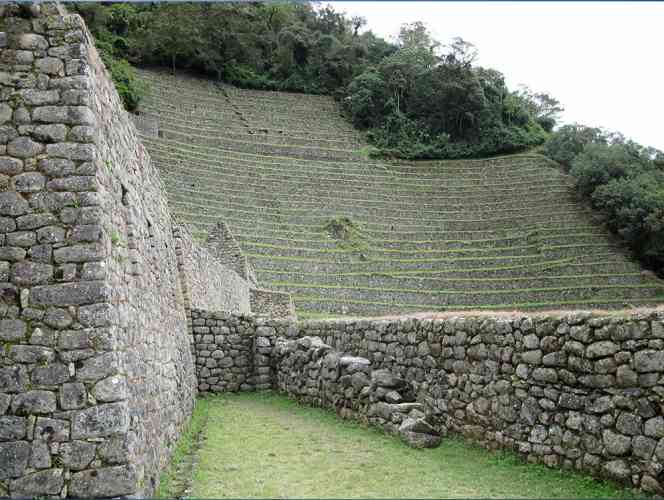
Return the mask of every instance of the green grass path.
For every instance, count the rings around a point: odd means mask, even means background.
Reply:
[[[269,393],[217,396],[199,401],[208,416],[204,443],[199,453],[199,461],[194,477],[191,496],[195,498],[250,497],[386,498],[467,497],[593,498],[627,497],[629,492],[575,473],[547,469],[543,466],[523,464],[515,455],[504,453],[491,453],[456,438],[445,438],[440,448],[432,450],[412,450],[394,437],[356,423],[341,420],[329,411],[301,406],[281,396]],[[201,419],[203,411],[197,411],[194,419]]]

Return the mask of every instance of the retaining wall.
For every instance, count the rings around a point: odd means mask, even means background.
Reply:
[[[188,229],[180,224],[175,230],[176,238],[176,249],[180,262],[182,280],[186,282],[191,307],[209,310],[221,310],[236,313],[249,313],[252,309],[250,298],[251,294],[251,284],[230,267],[223,264],[216,255],[215,248],[199,242],[195,242]]]
[[[270,321],[249,316],[242,318],[241,333],[266,347],[276,345],[288,338],[317,337],[340,353],[367,358],[372,370],[385,369],[407,381],[440,433],[457,432],[489,448],[507,448],[517,451],[532,462],[542,462],[549,466],[581,470],[597,476],[608,477],[653,492],[662,492],[664,453],[664,313],[660,311],[607,316],[578,313],[554,316],[521,316],[507,317],[471,316],[436,319],[409,318],[376,320],[310,321],[306,322]],[[355,416],[377,414],[368,401],[360,399],[361,389],[344,393],[345,398],[321,397],[320,390],[327,382],[322,355],[314,372],[317,381],[295,376],[301,386],[300,397],[335,409],[346,408]],[[297,392],[280,383],[292,369],[281,364],[285,358],[272,348],[269,363],[262,352],[261,364],[270,366],[271,385],[296,396]],[[211,353],[215,339],[209,336],[204,349]],[[220,319],[215,325],[219,328],[238,319]],[[310,354],[303,354],[305,363],[313,362]],[[232,351],[224,351],[224,356],[234,357]],[[210,384],[204,390],[217,390]]]
[[[220,276],[214,263],[185,233],[178,233],[178,243],[200,262],[195,267],[184,257],[178,266],[174,225],[159,174],[142,145],[98,56],[91,37],[79,15],[67,15],[58,5],[0,5],[0,326],[0,496],[150,496],[157,488],[159,475],[194,405],[196,382],[188,324],[189,288],[196,303],[211,307],[230,303],[219,292],[230,281]],[[229,292],[238,305],[241,295],[235,288]],[[247,290],[243,307],[250,302]]]

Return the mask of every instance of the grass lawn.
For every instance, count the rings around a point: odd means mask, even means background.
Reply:
[[[191,496],[199,498],[246,497],[390,498],[461,497],[599,498],[631,496],[630,492],[574,473],[548,469],[544,466],[523,464],[514,454],[492,453],[456,438],[446,438],[437,450],[413,450],[394,437],[356,423],[341,420],[329,411],[301,406],[279,395],[268,393],[236,394],[199,400],[192,427],[201,426],[197,422],[206,418],[205,441],[198,455]],[[192,433],[188,432],[182,441],[175,461],[180,460],[184,449],[190,447]],[[166,487],[174,481],[165,473],[160,495],[174,494]]]

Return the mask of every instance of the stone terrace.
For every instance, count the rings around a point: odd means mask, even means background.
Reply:
[[[172,208],[202,238],[220,216],[227,222],[265,287],[290,292],[301,315],[331,314],[376,315],[420,310],[602,308],[624,307],[661,301],[662,283],[643,278],[639,269],[575,199],[569,180],[554,163],[534,154],[475,161],[391,163],[365,159],[359,154],[364,142],[339,113],[336,103],[329,97],[243,90],[188,76],[141,69],[140,76],[151,85],[151,93],[141,107],[142,139],[163,174]]]

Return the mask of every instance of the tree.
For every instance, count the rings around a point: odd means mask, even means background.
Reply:
[[[440,45],[439,41],[434,40],[425,24],[420,21],[418,21],[411,23],[405,23],[401,25],[397,41],[400,48],[405,49],[420,49],[434,54],[437,49]]]

